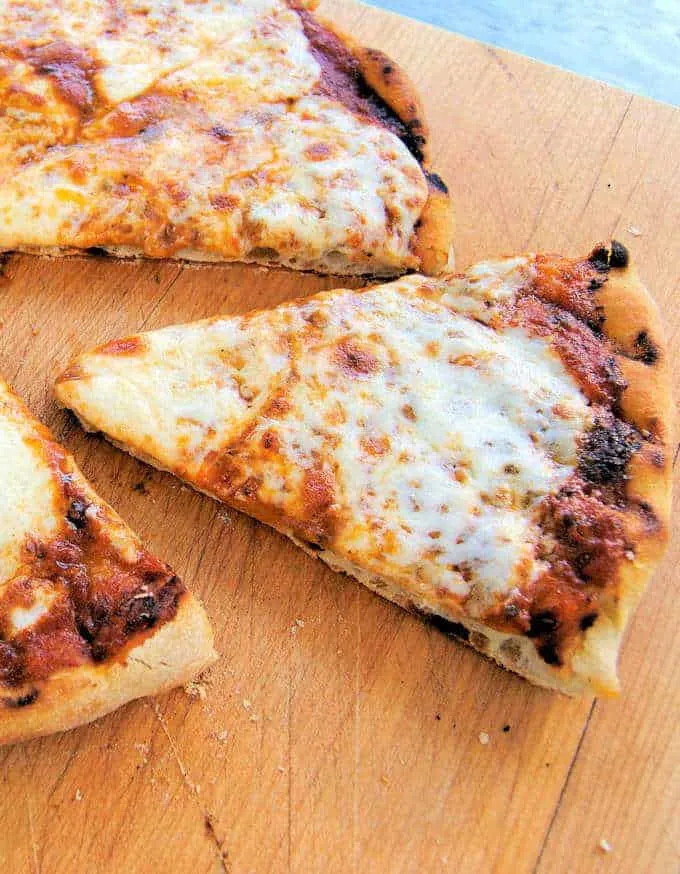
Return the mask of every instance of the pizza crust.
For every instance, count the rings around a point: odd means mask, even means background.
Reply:
[[[174,619],[164,624],[141,644],[128,651],[125,661],[116,661],[98,666],[83,666],[62,672],[34,685],[39,695],[32,703],[20,706],[0,702],[0,744],[11,743],[70,729],[95,720],[134,699],[166,691],[189,680],[216,659],[210,626],[206,614],[195,598],[186,592],[181,601]],[[3,699],[12,701],[4,691]]]
[[[446,269],[453,270],[455,258],[452,241],[455,228],[453,207],[444,181],[431,171],[430,163],[429,128],[418,92],[405,70],[391,58],[380,50],[361,46],[346,32],[324,17],[316,16],[322,25],[336,35],[352,53],[366,82],[394,113],[417,140],[421,154],[419,161],[428,182],[428,198],[417,224],[412,249],[420,261],[420,272],[430,275],[437,275]]]

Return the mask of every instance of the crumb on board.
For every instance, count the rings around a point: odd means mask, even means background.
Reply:
[[[601,838],[598,845],[600,850],[605,853],[612,853],[612,846],[606,838]]]
[[[502,730],[504,733],[508,733],[509,732],[511,728],[510,724],[505,724],[502,729]]]
[[[305,626],[305,621],[300,618],[296,618],[295,621],[296,625],[301,628]]]
[[[195,681],[190,681],[184,685],[184,691],[191,697],[196,697],[203,701],[207,700],[207,690],[205,684]]]
[[[638,237],[642,235],[642,231],[637,227],[633,225],[629,225],[626,229],[627,232],[633,236]]]
[[[80,801],[83,799],[83,795],[82,791],[78,788],[75,792],[75,796],[74,797],[76,801]]]
[[[479,734],[479,742],[483,745],[488,745],[490,740],[490,735],[485,731],[481,731]]]
[[[242,702],[244,709],[248,710],[251,706],[251,702],[248,698],[244,698]]]
[[[230,733],[228,729],[223,729],[216,734],[216,738],[219,742],[224,743],[228,738]]]
[[[389,777],[387,775],[383,774],[380,779],[381,779],[381,783],[385,785],[389,785],[390,783]]]
[[[284,766],[280,765],[278,766],[277,767],[277,771],[279,771],[281,773],[286,773],[286,770]]]
[[[139,742],[134,744],[134,748],[141,753],[145,760],[146,760],[150,750],[150,745],[148,742],[146,743]]]

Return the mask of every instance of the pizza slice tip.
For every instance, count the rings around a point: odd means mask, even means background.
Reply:
[[[53,440],[48,430],[34,419],[18,397],[0,379],[0,653],[0,743],[9,743],[68,729],[87,723],[138,697],[155,694],[189,680],[215,659],[211,630],[203,608],[169,566],[147,551],[121,518],[94,492],[67,451]]]

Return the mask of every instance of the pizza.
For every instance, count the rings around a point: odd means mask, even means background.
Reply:
[[[57,382],[57,397],[91,430],[101,431],[118,446],[288,535],[303,549],[536,683],[569,693],[617,691],[617,655],[625,626],[667,539],[671,480],[671,406],[668,371],[658,312],[633,269],[626,248],[615,242],[579,259],[536,254],[479,263],[463,273],[431,278],[414,274],[381,286],[328,292],[243,316],[210,319],[119,339],[79,357]]]
[[[0,5],[0,249],[52,255],[88,251],[124,257],[174,258],[203,261],[242,261],[329,273],[391,276],[414,270],[436,274],[450,255],[451,221],[446,184],[429,167],[428,133],[418,96],[403,71],[380,51],[367,49],[312,13],[315,3],[301,0],[243,0],[239,3],[189,0],[167,3],[162,0],[8,0]]]
[[[115,512],[94,493],[71,457],[32,416],[4,381],[0,381],[0,638],[0,743],[13,742],[84,724],[137,697],[153,694],[188,680],[215,658],[207,616],[169,566],[148,552]]]

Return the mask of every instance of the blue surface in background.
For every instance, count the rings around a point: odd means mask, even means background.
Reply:
[[[658,100],[680,105],[680,0],[598,0],[473,0],[431,0],[425,3],[414,0],[368,0],[374,4],[458,32],[472,38],[503,47]]]

